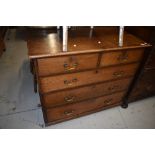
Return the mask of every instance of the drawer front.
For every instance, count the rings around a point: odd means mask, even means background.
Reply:
[[[134,64],[119,66],[106,68],[98,70],[98,72],[94,71],[89,71],[76,73],[53,76],[48,77],[44,77],[40,78],[40,89],[41,93],[46,93],[52,91],[64,89],[71,88],[79,86],[86,85],[94,83],[100,82],[117,79],[126,77],[134,75],[136,70],[139,65],[138,63],[134,63]]]
[[[50,122],[67,118],[71,118],[77,115],[87,112],[104,107],[119,103],[121,102],[124,95],[124,92],[120,92],[115,94],[102,97],[81,102],[73,104],[71,104],[64,106],[48,109],[46,110],[47,118],[48,122]]]
[[[119,64],[122,64],[127,63],[140,61],[143,55],[144,49],[133,49],[131,50],[124,50],[120,51],[110,52],[105,53],[102,55],[101,64],[102,67],[107,66]]]
[[[38,59],[38,74],[41,76],[45,76],[55,74],[62,73],[66,73],[76,71],[88,69],[92,69],[96,67],[97,66],[98,54],[88,54],[86,55],[80,55],[66,56],[60,57],[48,58],[44,58]]]
[[[48,108],[54,106],[70,103],[78,102],[83,100],[88,99],[95,97],[101,96],[107,94],[113,93],[118,91],[127,90],[128,87],[132,79],[133,78],[128,78],[126,79],[125,79],[109,82],[97,84],[89,86],[87,86],[80,88],[72,89],[46,94],[43,95],[44,103],[44,107]],[[123,86],[122,84],[123,82]]]

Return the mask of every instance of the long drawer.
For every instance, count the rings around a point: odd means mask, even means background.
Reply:
[[[110,82],[96,84],[89,86],[82,87],[68,90],[55,92],[42,95],[43,101],[44,101],[43,104],[44,107],[48,108],[59,105],[71,103],[78,102],[83,100],[88,99],[95,97],[101,96],[107,94],[113,93],[118,91],[127,90],[128,87],[132,79],[133,78],[125,78],[127,79],[123,79]]]
[[[140,61],[143,55],[144,49],[132,49],[130,50],[123,50],[111,52],[103,53],[102,56],[101,63],[101,67],[106,66],[114,65],[118,64],[122,64],[134,62]]]
[[[133,63],[135,64],[125,65],[119,66],[106,68],[100,69],[96,72],[95,70],[82,72],[68,74],[60,75],[55,76],[43,77],[39,79],[40,83],[40,89],[41,93],[45,93],[53,91],[58,90],[69,88],[71,88],[79,86],[86,85],[94,83],[100,82],[117,79],[126,77],[134,75],[136,70],[139,65],[139,63]]]
[[[63,56],[61,57],[45,58],[41,58],[37,60],[38,64],[38,72],[39,76],[45,76],[54,74],[63,73],[67,73],[75,71],[90,69],[96,68],[97,64],[98,56],[98,54],[84,54],[82,55]]]
[[[47,121],[50,122],[51,122],[63,119],[71,118],[83,113],[95,110],[96,109],[100,109],[100,108],[108,106],[119,103],[121,102],[124,95],[124,92],[119,92],[121,93],[114,93],[116,94],[106,96],[93,99],[77,103],[73,104],[71,104],[64,106],[53,108],[45,110],[47,117]]]

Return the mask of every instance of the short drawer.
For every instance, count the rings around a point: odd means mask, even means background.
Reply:
[[[61,75],[45,77],[41,77],[40,80],[40,89],[41,93],[45,93],[57,90],[60,90],[69,88],[73,88],[79,86],[87,85],[95,83],[100,82],[111,80],[118,79],[126,77],[133,76],[139,65],[138,63],[133,63],[135,64],[125,65],[100,69],[99,69],[97,73],[95,70],[75,73]]]
[[[143,55],[144,49],[133,49],[131,50],[125,50],[110,52],[103,53],[101,60],[101,67],[109,66],[119,64],[123,64],[127,63],[140,61]]]
[[[78,102],[83,100],[92,98],[100,96],[107,94],[113,93],[119,91],[127,90],[132,79],[133,78],[125,78],[127,79],[118,80],[110,82],[96,84],[89,86],[82,87],[68,90],[55,92],[42,95],[44,101],[43,104],[44,107],[49,108],[53,106],[54,106],[71,103]]]
[[[37,60],[38,62],[38,72],[39,76],[45,76],[54,74],[63,73],[67,73],[75,71],[90,69],[92,69],[96,67],[97,66],[98,54],[84,54],[82,55],[76,55],[68,56],[45,58],[41,58]]]
[[[46,111],[47,119],[48,122],[51,122],[67,118],[71,118],[80,114],[87,112],[92,111],[96,109],[100,109],[100,108],[108,106],[119,103],[121,102],[124,95],[124,92],[120,92],[115,94],[106,96],[93,99],[77,103],[64,106],[53,108],[45,110]]]

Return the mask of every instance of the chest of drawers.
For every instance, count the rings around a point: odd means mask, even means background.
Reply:
[[[108,108],[123,104],[124,98],[138,68],[143,56],[145,48],[151,46],[145,43],[141,40],[131,35],[125,34],[125,41],[129,37],[130,42],[125,42],[124,47],[117,47],[117,39],[112,39],[116,34],[112,28],[109,35],[109,32],[106,40],[106,34],[107,28],[102,32],[97,31],[95,36],[92,40],[87,36],[82,35],[82,38],[78,36],[69,39],[69,48],[68,52],[62,52],[59,42],[56,38],[56,34],[47,33],[40,37],[31,34],[28,41],[29,56],[31,60],[31,64],[35,82],[37,81],[45,123],[46,125],[53,124],[102,110]],[[104,42],[102,41],[103,45],[97,44],[98,40],[103,40],[102,35],[104,36]],[[51,43],[57,42],[58,47],[56,47]],[[52,44],[51,46],[47,47],[47,42]],[[111,41],[109,43],[109,37],[112,36]],[[72,49],[76,46],[75,50]]]

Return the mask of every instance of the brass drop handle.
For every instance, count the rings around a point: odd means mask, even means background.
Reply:
[[[108,105],[111,104],[113,99],[108,99],[103,102]]]
[[[79,63],[73,63],[75,64],[70,65],[66,63],[65,62],[64,67],[65,71],[69,71],[74,70],[77,68],[78,64]]]
[[[68,116],[72,115],[74,112],[74,110],[67,110],[69,111],[64,111],[64,114]]]
[[[75,78],[71,80],[64,80],[64,84],[69,85],[69,86],[72,85],[78,81],[77,78]]]
[[[114,72],[113,75],[116,77],[122,77],[124,75],[124,71],[116,71],[118,72]]]
[[[72,102],[76,99],[75,98],[74,96],[69,96],[71,97],[65,97],[64,101],[65,100],[67,102]]]
[[[124,62],[128,60],[128,54],[126,53],[121,53],[123,54],[119,55],[117,59],[122,62]]]

